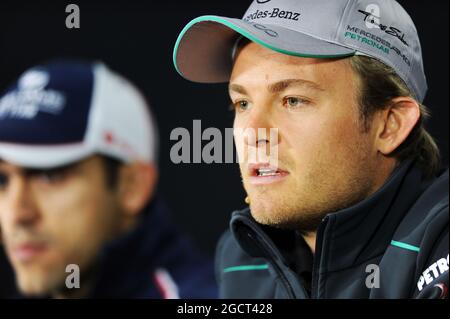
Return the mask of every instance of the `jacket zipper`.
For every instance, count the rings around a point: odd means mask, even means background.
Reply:
[[[282,282],[282,283],[286,290],[289,298],[291,299],[295,299],[295,294],[293,289],[291,285],[282,270],[280,266],[278,266],[276,260],[272,257],[273,253],[272,254],[270,246],[266,249],[262,247],[260,242],[254,238],[253,239],[253,235],[249,233],[248,235],[250,236],[255,243],[259,246],[261,250],[270,252],[270,258],[269,262],[273,267],[275,271],[279,276]]]
[[[291,285],[281,269],[277,264],[276,266],[276,262],[272,262],[272,264],[280,277],[285,288],[288,294],[288,297],[291,299],[296,299],[294,291]]]
[[[325,216],[320,224],[316,234],[316,242],[315,253],[313,261],[312,280],[311,285],[312,283],[311,290],[311,299],[318,299],[319,293],[319,288],[320,264],[322,258],[323,250],[322,252],[323,239],[323,235],[328,225],[329,217]]]

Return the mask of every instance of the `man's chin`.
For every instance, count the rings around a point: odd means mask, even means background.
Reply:
[[[279,204],[275,201],[261,201],[257,202],[251,201],[250,208],[252,217],[260,224],[270,226],[281,229],[298,231],[303,232],[315,232],[327,213],[312,213],[308,210],[306,213],[301,207],[294,207],[284,204]]]
[[[288,212],[280,210],[281,206],[276,204],[273,200],[272,202],[266,201],[251,201],[250,207],[250,211],[253,218],[259,223],[263,225],[273,226],[277,226],[281,224],[290,219],[286,215]]]
[[[64,279],[60,276],[54,273],[52,274],[43,274],[43,272],[37,271],[22,273],[17,274],[16,279],[17,285],[21,293],[26,296],[35,297],[46,297],[50,295],[60,287],[64,283]]]

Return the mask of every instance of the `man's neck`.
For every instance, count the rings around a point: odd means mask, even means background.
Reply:
[[[316,239],[316,232],[310,232],[308,233],[302,234],[302,236],[309,247],[313,255],[314,255],[315,251]]]
[[[399,164],[395,159],[389,160],[391,161],[386,161],[379,174],[377,174],[377,178],[374,182],[373,186],[366,198],[370,196],[383,186],[389,178],[395,169]],[[316,244],[316,238],[317,232],[309,232],[307,233],[303,233],[302,236],[313,254],[314,256]]]

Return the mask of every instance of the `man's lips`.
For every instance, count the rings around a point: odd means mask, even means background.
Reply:
[[[18,245],[16,245],[11,249],[12,257],[18,260],[18,261],[25,262],[30,261],[44,253],[47,249],[48,247],[45,243],[25,242],[27,243],[22,243]]]
[[[284,179],[290,173],[284,170],[279,167],[272,166],[268,163],[262,163],[258,164],[248,164],[248,172],[249,180],[250,184],[255,185],[263,185],[278,182]]]

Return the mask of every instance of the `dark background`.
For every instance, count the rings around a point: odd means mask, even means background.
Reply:
[[[251,1],[230,1],[130,1],[73,1],[81,7],[81,29],[69,29],[65,28],[65,6],[72,2],[58,1],[18,3],[4,1],[0,2],[0,90],[2,90],[22,72],[33,65],[54,57],[77,57],[103,60],[112,68],[134,82],[145,94],[151,105],[159,126],[160,140],[160,174],[159,191],[172,210],[175,221],[184,228],[204,251],[212,255],[217,239],[227,227],[230,213],[235,209],[244,207],[244,194],[240,181],[237,164],[173,164],[170,160],[170,148],[175,142],[169,140],[170,132],[177,127],[185,127],[192,133],[192,119],[202,119],[202,129],[209,127],[225,128],[231,127],[233,114],[228,110],[229,101],[225,84],[199,84],[188,82],[177,75],[172,62],[172,49],[179,32],[191,19],[204,14],[210,14],[241,17]],[[448,43],[449,5],[447,0],[420,1],[404,0],[400,2],[411,15],[419,31],[429,89],[425,103],[432,111],[433,116],[427,126],[442,150],[444,163],[448,163],[448,96],[449,84]]]

